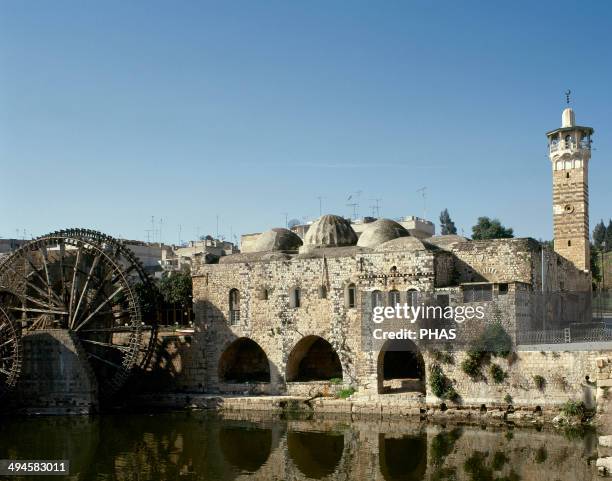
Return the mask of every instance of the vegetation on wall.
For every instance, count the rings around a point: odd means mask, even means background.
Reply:
[[[463,372],[469,375],[472,379],[476,380],[484,378],[481,370],[483,365],[490,362],[492,357],[501,357],[506,358],[510,355],[512,346],[512,340],[510,336],[499,322],[487,325],[481,335],[472,342],[466,358],[461,365]],[[500,366],[495,365],[490,367],[490,373],[495,382],[502,382],[507,375]]]
[[[439,364],[435,363],[430,366],[429,381],[430,387],[434,395],[441,399],[447,399],[455,402],[459,397],[459,395],[452,384],[452,382],[444,373]]]

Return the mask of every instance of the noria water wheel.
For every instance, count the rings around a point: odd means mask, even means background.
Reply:
[[[8,312],[0,305],[0,398],[14,387],[19,375],[21,364],[21,350],[20,335],[17,323],[13,320]]]
[[[14,252],[0,264],[0,303],[9,316],[19,322],[25,331],[52,329],[64,329],[69,331],[82,347],[97,378],[100,395],[107,397],[118,391],[125,383],[134,368],[145,365],[155,342],[156,331],[154,319],[146,326],[143,320],[141,305],[142,294],[137,294],[137,288],[154,289],[142,265],[130,250],[122,242],[94,231],[74,229],[52,233],[29,242]]]

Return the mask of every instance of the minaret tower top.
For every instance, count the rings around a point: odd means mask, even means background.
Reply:
[[[588,212],[588,166],[591,154],[591,137],[593,133],[593,128],[577,125],[573,108],[567,107],[562,114],[561,128],[552,131],[547,133],[550,159],[552,164],[553,188],[554,249],[562,256],[573,262],[576,267],[585,271],[590,271],[589,221]],[[569,104],[569,90],[566,94]]]

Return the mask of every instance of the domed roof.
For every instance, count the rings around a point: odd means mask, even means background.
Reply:
[[[457,243],[468,242],[467,238],[454,234],[450,234],[446,235],[432,236],[423,240],[428,244],[437,247],[443,250],[445,250]]]
[[[405,251],[426,250],[427,248],[423,242],[415,237],[409,236],[407,237],[402,237],[391,240],[378,245],[375,249],[377,251],[387,252],[392,251]]]
[[[302,241],[298,235],[288,229],[282,228],[274,228],[269,231],[260,234],[254,244],[253,251],[257,252],[272,251],[297,251],[302,244]]]
[[[380,219],[368,224],[360,236],[357,245],[361,247],[366,247],[373,248],[383,243],[397,238],[410,236],[409,232],[402,226],[398,223],[392,220],[386,219]]]
[[[356,244],[357,240],[357,236],[350,224],[348,220],[336,215],[324,215],[312,224],[308,230],[304,238],[304,245],[308,246],[329,247],[351,246]]]

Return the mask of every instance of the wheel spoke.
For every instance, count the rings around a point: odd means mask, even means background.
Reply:
[[[99,311],[119,293],[125,288],[121,285],[112,295],[107,298],[92,312],[76,327],[75,326],[74,330],[77,331],[84,325]]]
[[[115,349],[125,352],[129,352],[130,351],[129,347],[119,345],[115,345],[110,343],[105,343],[100,341],[96,341],[88,339],[81,339],[81,342],[83,342],[99,346]]]

